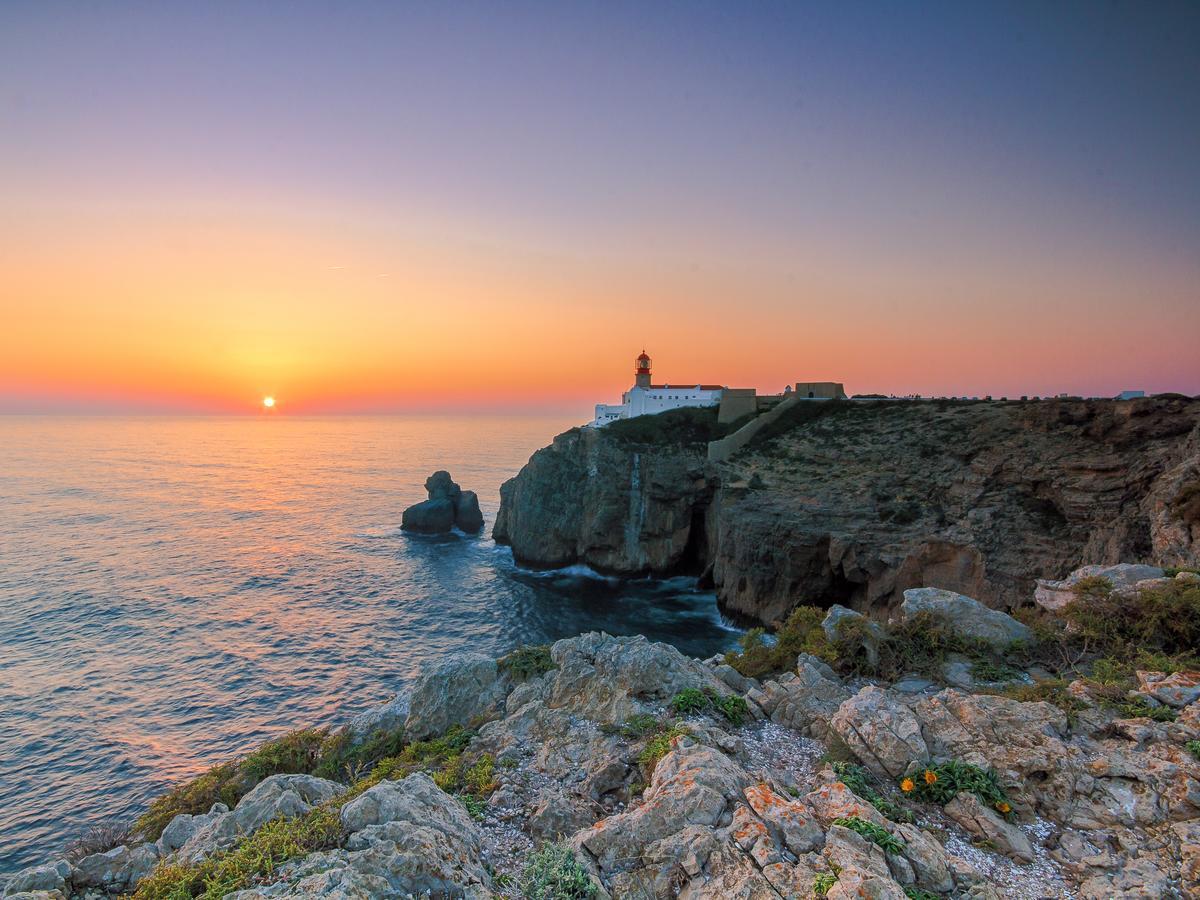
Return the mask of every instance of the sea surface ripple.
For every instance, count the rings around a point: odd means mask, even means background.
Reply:
[[[403,507],[424,498],[423,481],[434,469],[447,468],[464,488],[478,491],[489,530],[499,503],[499,485],[571,421],[545,416],[278,418],[0,417],[0,872],[47,860],[91,823],[135,816],[154,796],[179,781],[295,727],[335,723],[389,699],[411,682],[423,662],[466,647],[494,654],[591,630],[643,634],[702,657],[729,645],[738,634],[718,614],[714,597],[683,578],[662,581],[605,579],[581,568],[546,573],[523,570],[487,536],[409,537],[397,528]]]

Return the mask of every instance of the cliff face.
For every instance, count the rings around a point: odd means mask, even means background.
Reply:
[[[710,574],[724,608],[767,622],[777,621],[798,603],[843,604],[862,610],[893,606],[907,587],[936,586],[964,593],[1001,608],[1029,601],[1037,577],[1059,578],[1080,564],[1140,561],[1194,566],[1200,547],[1200,515],[1189,491],[1200,493],[1200,402],[1176,397],[1134,401],[1047,401],[1023,403],[847,402],[800,410],[791,421],[781,420],[727,462],[706,466],[700,444],[631,444],[601,430],[571,431],[540,452],[504,488],[494,535],[525,562],[546,566],[582,562],[617,573],[663,572],[688,565]]]
[[[574,429],[557,437],[551,445],[537,452],[517,476],[501,486],[501,504],[492,533],[498,542],[511,545],[516,559],[525,564],[547,567],[584,563],[600,571],[624,574],[664,574],[706,558],[702,515],[711,498],[713,485],[706,474],[704,443],[657,445],[626,444],[599,429]]]

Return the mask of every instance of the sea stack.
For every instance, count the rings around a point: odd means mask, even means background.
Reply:
[[[445,533],[456,527],[466,533],[477,533],[482,529],[484,522],[475,492],[462,490],[447,471],[437,471],[426,480],[425,485],[429,499],[411,506],[404,511],[401,526],[403,530],[429,534]]]

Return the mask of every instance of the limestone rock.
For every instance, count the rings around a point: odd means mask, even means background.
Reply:
[[[447,471],[436,471],[425,482],[428,499],[407,508],[402,515],[402,530],[430,534],[447,533],[454,527],[471,534],[478,532],[484,524],[476,493],[462,490]]]
[[[975,837],[991,842],[999,851],[1023,862],[1032,862],[1035,858],[1032,846],[1028,838],[1018,827],[1006,821],[982,803],[976,795],[969,793],[960,793],[945,806],[945,813]]]
[[[477,717],[490,715],[498,711],[507,691],[507,681],[500,677],[495,659],[479,653],[465,652],[452,654],[424,667],[410,694],[409,711],[405,724],[406,736],[414,740],[424,740],[443,733],[454,725],[466,725]]]
[[[904,590],[933,585],[971,597],[994,609],[1011,609],[1029,600],[1037,579],[1068,573],[1083,560],[1110,564],[1149,557],[1173,565],[1196,565],[1200,554],[1200,528],[1184,520],[1173,500],[1197,472],[1196,449],[1200,442],[1200,399],[1148,398],[1131,404],[1077,400],[965,404],[854,402],[833,410],[815,427],[798,426],[765,442],[753,442],[724,462],[708,463],[703,446],[670,441],[633,445],[606,429],[576,429],[559,436],[504,486],[493,535],[511,546],[518,560],[548,567],[579,562],[617,573],[665,572],[685,562],[710,575],[723,608],[772,624],[785,619],[798,600],[827,607],[835,602],[859,610],[897,610]],[[744,486],[757,471],[768,487],[749,491]],[[836,466],[825,462],[833,445],[838,446]]]
[[[66,894],[72,873],[72,866],[66,860],[60,860],[55,863],[31,867],[19,871],[10,877],[6,883],[0,882],[0,895],[7,897],[24,893],[41,891],[48,892],[56,891]]]
[[[198,831],[212,823],[216,818],[229,812],[229,808],[225,804],[217,803],[210,809],[209,813],[200,815],[180,814],[175,816],[164,828],[157,843],[160,853],[168,853],[184,846]]]
[[[1130,590],[1140,581],[1164,577],[1164,570],[1155,566],[1139,564],[1120,563],[1113,565],[1088,565],[1076,569],[1063,580],[1038,579],[1034,597],[1036,602],[1044,608],[1053,611],[1058,611],[1075,599],[1073,588],[1077,583],[1085,578],[1098,577],[1104,578],[1111,582],[1115,590]]]
[[[1003,650],[1016,641],[1029,641],[1033,638],[1030,629],[1003,612],[992,609],[965,595],[937,588],[928,587],[910,589],[903,592],[903,601],[900,608],[901,619],[908,621],[920,613],[929,613],[951,625],[956,631],[969,637],[985,641],[996,649]]]
[[[71,881],[76,889],[98,888],[113,893],[130,890],[153,869],[158,859],[156,848],[151,844],[143,844],[135,847],[119,846],[108,851],[87,856],[77,862],[71,875]]]
[[[568,708],[574,713],[598,723],[620,725],[637,713],[655,711],[676,694],[687,688],[706,689],[722,696],[730,694],[730,689],[703,664],[687,657],[667,644],[650,642],[644,636],[618,637],[595,632],[556,642],[550,650],[556,668],[547,674],[547,707]]]
[[[1169,675],[1161,672],[1148,672],[1139,671],[1136,673],[1139,684],[1137,691],[1162,704],[1180,709],[1200,700],[1200,672],[1191,671],[1173,673]]]
[[[267,777],[243,797],[232,811],[223,811],[219,803],[206,815],[180,824],[180,831],[189,833],[177,853],[182,861],[195,862],[232,845],[241,837],[255,832],[263,825],[277,817],[299,817],[310,811],[314,806],[330,800],[346,789],[342,784],[304,774],[280,774]]]
[[[922,765],[929,760],[929,753],[921,732],[921,724],[911,710],[885,690],[876,686],[868,686],[841,705],[831,721],[831,726],[867,768],[881,777],[892,779],[900,777],[912,767]]]

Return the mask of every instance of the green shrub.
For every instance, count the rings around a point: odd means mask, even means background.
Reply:
[[[635,715],[625,722],[620,731],[623,736],[632,740],[640,738],[659,728],[659,719],[653,715],[645,713]]]
[[[650,737],[638,755],[638,761],[642,766],[647,778],[651,777],[659,761],[671,751],[671,742],[676,738],[690,733],[686,728],[678,724],[673,724]]]
[[[336,848],[344,837],[338,806],[346,800],[343,796],[319,806],[299,818],[276,818],[229,850],[215,853],[203,860],[190,864],[165,861],[140,883],[134,895],[134,900],[183,900],[194,897],[215,900],[237,891],[269,880],[284,863],[320,850]]]
[[[685,408],[613,421],[603,429],[605,435],[615,439],[617,443],[625,447],[664,445],[702,446],[731,432],[730,426],[719,423],[717,407]]]
[[[844,761],[832,761],[831,767],[840,780],[855,794],[869,803],[888,819],[899,822],[913,822],[913,816],[907,809],[882,795],[875,787],[875,779],[866,769],[856,763]]]
[[[1123,718],[1148,718],[1157,722],[1172,722],[1176,720],[1177,714],[1171,707],[1163,705],[1154,705],[1141,698],[1131,698],[1111,705],[1119,714]]]
[[[1200,642],[1200,584],[1173,581],[1162,587],[1151,588],[1131,594],[1118,594],[1102,577],[1081,580],[1074,588],[1075,599],[1064,607],[1063,614],[1074,630],[1090,649],[1117,658],[1133,658],[1140,652],[1157,652],[1171,656],[1194,653]]]
[[[908,886],[903,888],[905,895],[910,900],[941,900],[941,896],[935,893],[927,891],[912,886]]]
[[[727,695],[714,701],[714,706],[733,726],[740,726],[749,716],[749,707],[743,697],[735,695]]]
[[[832,873],[819,873],[814,878],[812,889],[813,897],[822,898],[827,896],[829,890],[837,883],[838,877]]]
[[[1186,742],[1185,747],[1192,756],[1199,760],[1200,760],[1200,740],[1192,740]]]
[[[243,759],[240,765],[240,772],[256,783],[274,774],[304,774],[312,772],[320,758],[329,738],[328,728],[298,730],[266,742]]]
[[[847,828],[857,833],[880,847],[886,852],[895,854],[902,853],[905,848],[905,843],[896,838],[884,828],[855,816],[835,819],[833,824]]]
[[[752,629],[739,640],[740,650],[726,653],[725,661],[741,674],[748,677],[757,678],[789,671],[795,668],[797,657],[802,653],[808,653],[831,663],[837,658],[820,625],[828,611],[812,606],[798,606],[775,634],[776,642],[769,646],[764,639],[764,630],[760,628]]]
[[[901,785],[903,791],[914,795],[919,799],[941,805],[945,805],[961,792],[973,793],[986,805],[1007,816],[1012,812],[1007,796],[994,771],[956,760],[946,762],[930,766],[914,776],[902,780]]]
[[[675,695],[670,702],[671,707],[678,715],[686,715],[697,714],[706,710],[712,701],[701,689],[687,688]]]
[[[1069,693],[1067,681],[1060,679],[1049,679],[1029,684],[1010,684],[989,692],[1021,702],[1049,702],[1067,714],[1068,722],[1073,724],[1079,712],[1088,708],[1088,704]]]
[[[943,668],[952,655],[963,655],[986,672],[1010,671],[999,656],[987,642],[964,634],[946,619],[930,612],[922,612],[877,636],[872,623],[865,619],[847,619],[840,624],[837,638],[833,643],[839,668],[856,675],[894,681],[911,672],[935,679],[943,678]],[[876,648],[877,656],[873,661],[864,648],[869,641]]]
[[[556,668],[551,657],[550,645],[525,645],[498,659],[497,664],[500,671],[507,674],[517,683],[538,677]]]
[[[135,830],[151,841],[157,840],[166,826],[178,814],[185,813],[196,815],[205,813],[218,801],[232,808],[249,788],[239,781],[237,762],[218,764],[199,776],[177,786],[152,801],[148,809],[135,822]]]
[[[570,847],[560,842],[545,845],[530,856],[521,881],[522,897],[526,900],[589,900],[597,895],[595,884]]]

